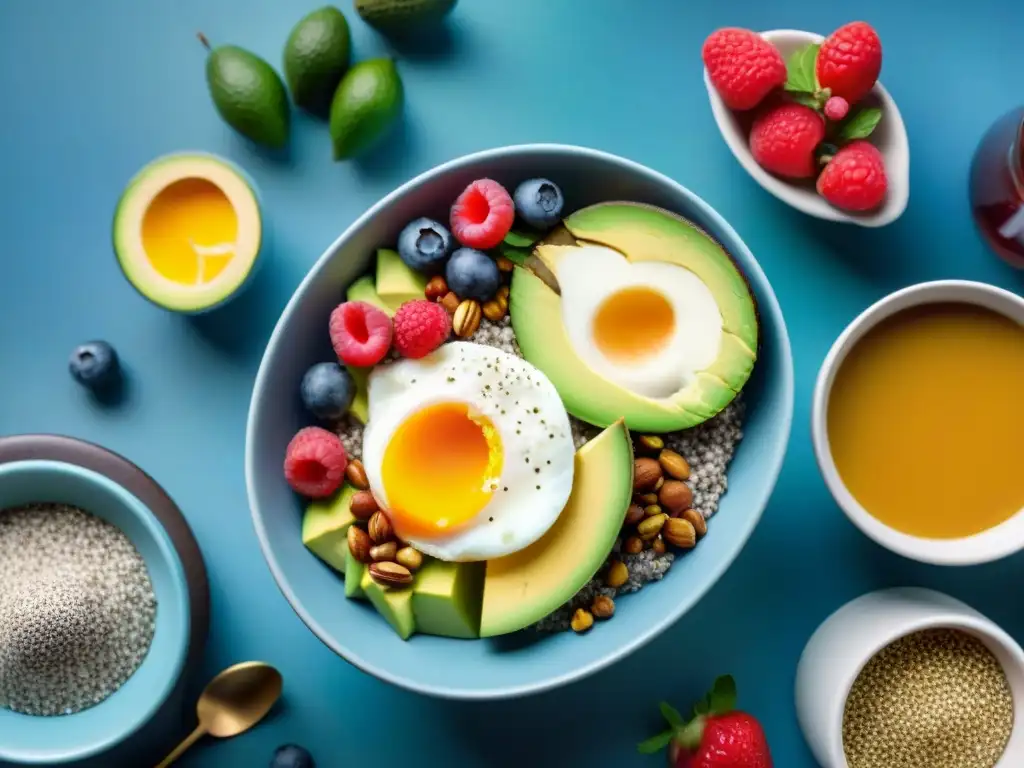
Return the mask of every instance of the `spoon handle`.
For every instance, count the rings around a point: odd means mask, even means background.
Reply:
[[[206,729],[204,725],[200,724],[197,728],[176,747],[156,768],[167,768],[195,743],[201,737],[206,734]]]

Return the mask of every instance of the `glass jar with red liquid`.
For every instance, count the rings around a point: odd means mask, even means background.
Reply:
[[[1024,106],[1005,114],[986,133],[977,149],[972,163],[970,181],[970,200],[975,221],[984,238],[1000,257],[1013,266],[1024,269]]]

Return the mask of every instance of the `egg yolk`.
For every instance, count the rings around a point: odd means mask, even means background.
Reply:
[[[673,307],[662,294],[650,288],[638,286],[625,288],[611,295],[602,302],[595,313],[592,328],[593,339],[598,349],[609,359],[618,362],[636,361],[659,351],[668,343],[674,330],[675,318]]]
[[[486,505],[497,488],[502,466],[502,454],[500,437],[494,425],[485,417],[470,412],[470,407],[463,403],[442,403],[423,408],[405,420],[394,432],[382,458],[381,478],[387,498],[390,516],[400,534],[406,536],[436,536],[446,534],[472,520]]]

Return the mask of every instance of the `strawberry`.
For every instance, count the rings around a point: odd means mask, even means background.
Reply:
[[[882,155],[876,147],[866,140],[855,140],[843,147],[830,159],[818,178],[816,186],[819,193],[834,206],[849,211],[867,211],[875,208],[882,203],[886,195],[888,183]]]
[[[754,31],[736,28],[724,28],[715,31],[703,43],[702,56],[710,81],[728,107],[735,110],[748,110],[758,105],[769,92],[786,82],[786,65],[779,51]]]
[[[814,176],[817,170],[815,151],[825,135],[824,122],[820,114],[810,107],[793,103],[780,103],[764,110],[754,121],[749,140],[751,152],[756,162],[771,173],[790,178],[809,178]]]
[[[882,64],[882,46],[877,32],[866,22],[858,21],[844,25],[831,34],[822,44],[818,52],[815,67],[818,84],[821,89],[828,89],[832,96],[841,96],[850,104],[856,103],[869,93],[878,79]]]
[[[737,689],[731,676],[717,678],[711,692],[694,707],[694,717],[686,724],[679,713],[667,703],[661,703],[661,712],[670,727],[665,731],[641,743],[637,748],[641,753],[650,754],[668,747],[669,768],[774,768],[763,727],[752,715],[734,710]]]

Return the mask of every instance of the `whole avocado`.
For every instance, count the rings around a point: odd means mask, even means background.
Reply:
[[[284,74],[295,105],[320,115],[328,113],[333,95],[350,62],[351,38],[349,26],[342,12],[334,6],[325,6],[310,13],[298,22],[290,34],[285,45],[283,59]]]
[[[355,0],[355,7],[361,18],[370,25],[380,29],[395,30],[420,24],[436,22],[445,16],[455,7],[457,0]]]
[[[389,58],[366,60],[353,66],[342,79],[332,101],[329,123],[335,161],[345,160],[360,155],[371,147],[386,134],[399,117],[404,103],[404,89],[394,61]]]
[[[206,65],[206,78],[213,102],[222,119],[236,131],[254,142],[273,148],[283,147],[288,142],[290,127],[290,115],[287,95],[281,78],[265,60],[246,50],[232,45],[223,45],[212,49],[204,36],[200,35],[200,40],[210,51]]]

